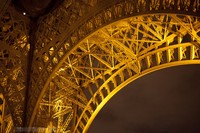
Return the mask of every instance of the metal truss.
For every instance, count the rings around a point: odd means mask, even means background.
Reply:
[[[113,0],[104,1],[100,0],[90,0],[82,1],[65,0],[58,8],[42,18],[41,18],[39,22],[40,24],[36,34],[37,41],[36,46],[33,62],[31,78],[31,87],[29,93],[30,96],[28,108],[27,120],[30,126],[33,124],[35,117],[37,111],[39,107],[39,104],[45,92],[49,85],[49,83],[63,63],[70,64],[71,60],[67,61],[65,60],[68,58],[71,51],[77,49],[79,43],[85,38],[90,35],[97,30],[113,22],[134,16],[140,16],[146,14],[161,14],[165,13],[178,14],[183,14],[193,16],[199,16],[199,0],[162,0],[164,1],[156,0],[121,0],[117,1]],[[181,26],[186,28],[186,32],[192,37],[195,43],[193,44],[199,46],[199,35],[194,29],[193,20],[198,22],[197,18],[189,17],[191,20],[186,19],[186,21],[177,15],[175,15],[175,18],[169,18],[174,19],[175,23],[180,23],[179,27],[174,26],[171,30],[175,30]],[[156,31],[160,27],[154,28],[154,32],[150,35],[160,40],[163,36]],[[94,74],[91,78],[87,72],[94,73],[96,72],[96,70],[92,70],[88,71],[79,73],[86,76],[90,79],[96,76]],[[148,24],[143,24],[144,28],[151,29]],[[127,48],[126,49],[133,55],[131,49]],[[104,65],[108,67],[113,67],[106,63]],[[98,57],[91,56],[91,61],[93,58],[97,59]],[[89,51],[84,46],[82,50]],[[81,67],[77,69],[72,71],[80,71]],[[154,21],[154,17],[152,20],[144,20],[147,21]],[[80,81],[82,78],[80,80],[76,79],[76,83]],[[161,18],[160,21],[166,21]],[[117,44],[120,45],[120,41],[118,41]],[[86,82],[87,78],[82,81]],[[140,46],[143,47],[149,47],[147,46]]]
[[[18,13],[12,8],[12,4],[6,11],[7,6],[0,8],[5,11],[0,13],[0,91],[3,95],[10,112],[4,119],[8,126],[0,128],[5,132],[12,132],[12,122],[14,127],[21,127],[24,122],[31,127],[41,127],[36,129],[30,128],[30,132],[57,132],[74,133],[86,132],[96,115],[109,99],[126,85],[138,78],[146,74],[166,67],[189,64],[200,64],[199,56],[200,40],[200,25],[199,20],[200,4],[200,0],[112,0],[64,0],[62,4],[46,15],[39,18],[37,31],[34,33],[34,38],[29,36],[30,31],[29,26],[29,19]],[[31,44],[31,49],[29,42],[34,39],[35,50]],[[28,104],[26,108],[24,106],[26,96]],[[4,0],[5,4],[11,1]],[[28,90],[28,94],[24,93]],[[25,110],[27,114],[23,114]]]
[[[11,7],[8,8],[8,9],[3,15],[0,19],[1,19],[0,24],[0,91],[2,92],[7,103],[15,126],[21,126],[22,124],[23,113],[24,107],[24,99],[26,86],[26,82],[27,58],[29,50],[30,45],[29,47],[27,32],[27,24],[25,20],[27,20],[27,18],[23,18],[23,16],[19,14]]]
[[[152,14],[146,15],[132,17],[115,22],[98,30],[83,40],[79,43],[67,53],[50,79],[50,80],[42,98],[39,104],[39,109],[33,125],[47,127],[58,132],[72,132],[79,133],[86,132],[96,115],[111,97],[129,83],[146,74],[160,69],[173,66],[191,64],[200,64],[199,38],[200,30],[200,25],[199,20],[200,18],[186,15],[164,14]],[[44,63],[49,60],[49,56],[45,55],[43,57]]]

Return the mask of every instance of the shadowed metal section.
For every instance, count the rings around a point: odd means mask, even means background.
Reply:
[[[0,19],[8,7],[11,1],[12,0],[0,0],[0,4],[1,2],[0,7]]]
[[[13,0],[12,3],[14,4],[18,11],[22,13],[26,13],[24,14],[30,18],[38,18],[46,14],[54,9],[60,4],[61,4],[63,0],[42,0],[44,1],[38,0],[16,0],[18,1]]]
[[[24,98],[25,94],[24,92],[26,88],[26,76],[27,58],[29,50],[28,35],[27,37],[28,28],[27,30],[28,19],[17,13],[13,7],[9,7],[7,11],[2,15],[0,25],[0,79],[0,83],[1,91],[3,94],[10,111],[14,125],[17,126],[22,126],[22,120],[24,108]]]

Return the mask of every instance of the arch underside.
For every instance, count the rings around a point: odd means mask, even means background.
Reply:
[[[29,28],[30,20],[17,12],[11,5],[7,8],[11,0],[4,0],[4,7],[0,7],[3,11],[0,14],[0,75],[0,91],[5,99],[11,114],[6,115],[5,120],[6,125],[11,125],[13,121],[15,127],[21,127],[23,122],[29,124],[29,126],[38,125],[51,128],[55,128],[61,131],[72,132],[85,132],[89,126],[96,114],[109,98],[117,92],[117,89],[113,89],[113,86],[119,90],[125,85],[143,74],[166,67],[187,64],[199,64],[199,28],[199,17],[200,5],[199,0],[117,0],[110,0],[106,1],[100,0],[64,0],[62,4],[56,9],[44,16],[40,18],[38,22],[39,26],[35,34],[36,45],[34,50],[30,48],[29,39]],[[27,96],[28,100],[27,114],[23,113],[25,110],[24,101]],[[28,57],[29,54],[34,52],[33,59]],[[29,78],[31,72],[31,82],[29,83]],[[11,131],[10,127],[8,126],[7,132]],[[28,90],[29,95],[24,94]],[[31,67],[28,63],[33,62]]]
[[[200,55],[198,38],[199,40],[200,28],[199,17],[185,15],[167,14],[164,13],[160,14],[152,14],[129,17],[130,18],[123,19],[103,27],[84,39],[63,56],[64,57],[57,68],[52,74],[48,82],[46,82],[46,88],[41,100],[38,104],[38,111],[34,120],[33,126],[41,126],[56,130],[59,132],[86,132],[96,115],[111,97],[129,83],[146,74],[160,69],[173,66],[193,64],[200,64]],[[44,53],[43,58],[44,62],[46,62],[50,59],[48,55]],[[63,54],[62,51],[58,51],[58,55]],[[52,50],[48,52],[51,55],[54,51]],[[57,58],[53,58],[53,61],[57,62]],[[47,67],[47,71],[52,69]]]
[[[176,0],[172,1],[166,0],[161,1],[159,0],[117,0],[81,0],[77,1],[69,0],[64,0],[64,2],[56,9],[40,19],[38,23],[40,23],[36,33],[36,44],[34,52],[33,63],[31,77],[31,81],[29,91],[29,95],[28,104],[26,117],[30,127],[33,123],[39,104],[51,78],[59,68],[62,64],[63,61],[67,58],[66,53],[68,53],[77,46],[77,44],[97,30],[111,23],[128,17],[146,14],[172,13],[177,14],[185,14],[195,16],[199,16],[199,12],[200,8],[199,0]],[[199,35],[194,35],[195,40],[199,42]],[[197,33],[194,30],[189,31],[190,34]],[[181,22],[185,26],[185,22]]]

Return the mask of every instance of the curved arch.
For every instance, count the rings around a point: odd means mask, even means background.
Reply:
[[[94,0],[90,1],[64,1],[62,5],[52,12],[40,19],[40,25],[37,32],[37,41],[35,53],[33,61],[34,63],[32,76],[31,80],[32,84],[30,92],[30,96],[29,102],[33,104],[28,106],[30,109],[27,114],[29,125],[32,125],[37,108],[42,96],[51,79],[51,78],[60,66],[65,59],[65,53],[67,53],[71,50],[87,36],[93,32],[115,21],[129,17],[134,16],[149,14],[153,13],[154,14],[158,13],[160,14],[165,13],[184,14],[196,16],[199,16],[199,4],[197,0],[191,1],[180,0],[174,1],[162,0],[164,1],[156,0],[139,0],[135,1],[131,0],[122,0],[118,1],[114,0],[105,1],[99,0]],[[192,30],[189,33],[196,32]],[[199,41],[199,38],[194,39]],[[50,26],[53,25],[53,27]]]
[[[182,61],[184,62],[176,62],[169,64],[164,64],[160,66],[153,68],[151,68],[138,75],[135,75],[131,77],[119,85],[111,92],[106,96],[102,96],[104,97],[100,103],[98,105],[94,111],[94,112],[91,113],[91,116],[89,115],[87,121],[84,128],[82,126],[84,125],[80,125],[78,124],[82,122],[80,121],[85,121],[82,119],[86,119],[84,118],[85,116],[83,115],[88,115],[86,112],[87,110],[86,108],[81,115],[77,124],[75,128],[74,133],[78,131],[79,132],[81,132],[86,133],[91,124],[95,118],[96,116],[99,112],[110,99],[117,93],[125,87],[125,86],[139,78],[146,75],[147,74],[155,71],[169,67],[177,66],[181,65],[200,64],[200,61],[191,61],[187,62]],[[104,86],[101,86],[98,91],[94,94],[94,96],[89,102],[87,106],[91,106],[92,102],[96,102],[92,100],[98,96],[96,95],[103,95],[100,93],[102,93],[101,91],[103,87]]]
[[[198,45],[198,40],[193,36],[192,31],[199,28],[199,18],[185,15],[163,14],[157,14],[153,15],[147,15],[132,17],[118,21],[101,29],[90,35],[68,52],[56,68],[55,71],[46,83],[38,101],[37,106],[40,106],[42,96],[44,102],[46,100],[45,91],[46,88],[50,88],[53,86],[56,91],[65,90],[61,84],[69,84],[69,87],[73,92],[64,96],[69,98],[67,103],[71,105],[69,110],[79,110],[75,114],[71,113],[67,113],[68,117],[65,120],[68,126],[71,121],[78,121],[74,129],[68,129],[68,130],[80,132],[85,131],[89,125],[87,121],[92,121],[92,119],[98,111],[96,111],[97,103],[101,109],[100,105],[104,106],[101,99],[105,97],[103,93],[110,96],[115,94],[111,92],[111,88],[117,88],[120,83],[125,85],[127,79],[134,75],[141,75],[147,71],[152,71],[152,70],[164,67],[185,64],[199,64],[199,50],[196,46]],[[66,101],[66,100],[61,93],[57,98],[60,96]],[[60,85],[55,81],[59,79]],[[65,81],[60,81],[60,77]],[[73,98],[75,94],[78,98]],[[34,118],[32,115],[32,123]],[[103,89],[106,92],[102,92]],[[42,106],[46,103],[42,103]]]
[[[157,70],[169,67],[181,65],[196,64],[200,64],[200,60],[196,58],[195,60],[190,60],[193,58],[188,57],[192,55],[188,55],[186,60],[179,60],[177,56],[177,60],[173,61],[169,61],[163,62],[154,66],[149,65],[151,66],[148,67],[148,63],[151,59],[149,60],[149,59],[150,54],[152,56],[157,54],[158,53],[162,53],[170,49],[172,51],[176,49],[178,50],[180,47],[194,47],[193,45],[189,44],[186,44],[182,45],[178,45],[170,46],[153,51],[146,54],[142,56],[138,59],[140,61],[144,59],[144,60],[148,60],[146,63],[147,63],[147,67],[143,69],[140,72],[136,73],[134,69],[135,64],[131,62],[130,63],[125,65],[120,68],[115,72],[111,74],[110,75],[101,85],[94,86],[92,87],[96,87],[97,90],[92,94],[91,93],[91,97],[86,106],[82,112],[77,122],[74,132],[86,132],[95,117],[101,109],[113,95],[114,95],[120,90],[128,84],[136,79],[149,73]],[[169,52],[169,55],[166,55],[166,58],[171,56],[172,57]],[[92,107],[92,111],[88,110]],[[190,50],[190,48],[186,49]],[[133,66],[131,69],[132,64]]]

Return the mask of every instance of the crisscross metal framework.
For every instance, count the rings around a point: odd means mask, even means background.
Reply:
[[[1,19],[0,26],[1,26],[0,33],[0,88],[1,88],[0,92],[2,92],[7,103],[12,116],[12,118],[15,124],[15,126],[19,126],[22,125],[23,114],[24,106],[24,99],[26,86],[27,64],[27,57],[29,52],[30,46],[28,42],[28,32],[27,25],[28,19],[24,17],[23,17],[14,10],[14,8],[10,7],[8,9],[3,15],[0,19]]]
[[[185,15],[163,14],[159,14],[155,15],[148,15],[133,17],[121,20],[98,30],[76,45],[70,52],[65,55],[65,59],[51,78],[46,91],[40,103],[39,111],[35,122],[36,126],[50,123],[52,129],[57,129],[59,133],[64,131],[71,132],[86,132],[89,126],[96,115],[111,97],[129,83],[138,78],[150,72],[164,68],[178,65],[195,64],[200,64],[199,55],[198,40],[198,36],[193,36],[192,31],[197,35],[199,34],[199,18]],[[44,56],[44,61],[49,59]],[[52,117],[51,121],[47,120]]]
[[[106,1],[100,0],[64,0],[62,4],[46,15],[39,18],[38,23],[38,27],[34,33],[34,39],[31,35],[30,26],[30,19],[18,13],[11,6],[5,11],[1,18],[0,45],[0,72],[1,90],[8,105],[11,114],[6,122],[12,124],[12,120],[15,127],[20,127],[24,126],[33,127],[41,127],[29,132],[49,132],[49,130],[57,132],[86,132],[96,115],[109,99],[125,86],[140,77],[146,74],[163,68],[180,65],[193,64],[200,64],[199,58],[200,30],[199,16],[200,0],[121,0],[110,0]],[[12,130],[9,126],[5,131],[9,132]],[[28,105],[24,104],[27,99]],[[23,114],[24,110],[27,114]]]

